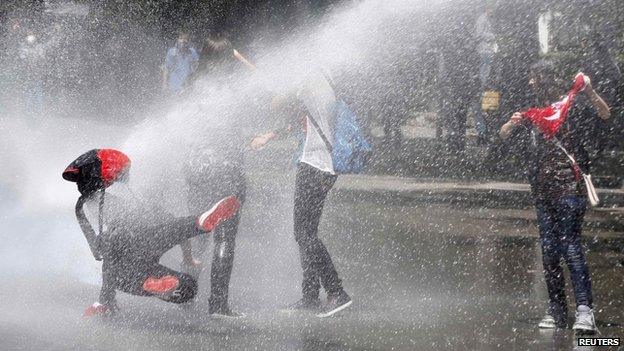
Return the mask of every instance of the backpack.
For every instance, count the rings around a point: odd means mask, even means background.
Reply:
[[[369,158],[372,151],[372,147],[370,143],[363,134],[356,115],[343,100],[337,100],[334,109],[333,145],[329,141],[319,126],[316,120],[310,115],[307,115],[311,123],[319,134],[332,156],[334,171],[339,174],[354,174],[361,173]]]

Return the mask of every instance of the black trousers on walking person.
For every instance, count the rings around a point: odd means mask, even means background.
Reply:
[[[302,291],[305,299],[315,299],[319,297],[319,291],[322,284],[328,294],[339,294],[342,290],[342,285],[328,251],[318,236],[318,228],[326,196],[335,183],[337,176],[317,169],[305,163],[300,163],[297,170],[295,187],[294,210],[294,232],[296,241],[299,246],[303,275]]]

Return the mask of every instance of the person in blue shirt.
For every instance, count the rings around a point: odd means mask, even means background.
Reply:
[[[184,88],[187,82],[197,67],[199,56],[196,50],[191,46],[189,33],[185,32],[180,32],[177,39],[175,46],[169,49],[166,56],[165,64],[163,68],[163,90],[172,94],[179,94]]]

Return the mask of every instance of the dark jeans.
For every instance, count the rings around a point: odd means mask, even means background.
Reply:
[[[319,170],[305,163],[299,163],[296,176],[294,207],[294,232],[296,241],[299,246],[303,275],[302,289],[304,298],[318,299],[321,284],[329,294],[339,294],[342,290],[342,285],[328,251],[318,236],[318,228],[324,204],[326,197],[336,180],[337,176]]]
[[[447,143],[450,150],[457,152],[465,150],[466,140],[466,123],[469,106],[463,101],[450,101],[446,107],[449,114],[447,117],[448,124],[449,126]]]
[[[191,300],[197,292],[197,281],[189,275],[171,269],[158,263],[163,254],[182,242],[196,236],[202,232],[197,229],[196,216],[173,219],[165,224],[138,229],[130,233],[126,232],[110,237],[102,237],[104,248],[104,259],[102,268],[103,280],[103,286],[100,296],[100,302],[105,304],[113,301],[115,289],[139,296],[150,296],[151,294],[143,289],[143,284],[147,278],[161,278],[165,276],[174,276],[178,281],[178,294],[169,302],[182,303]]]
[[[592,296],[591,281],[587,263],[581,243],[581,229],[586,207],[586,198],[578,196],[564,196],[557,199],[545,201],[539,201],[536,206],[542,253],[544,271],[549,297],[549,311],[555,315],[567,313],[564,275],[561,261],[562,257],[568,266],[574,290],[576,305],[585,305],[592,307]]]

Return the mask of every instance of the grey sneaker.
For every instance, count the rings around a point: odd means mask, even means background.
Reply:
[[[341,311],[348,307],[352,304],[352,300],[346,292],[343,289],[341,292],[335,295],[328,295],[327,302],[323,308],[322,312],[315,315],[320,318],[330,317],[336,313]]]
[[[573,330],[580,334],[593,334],[597,331],[594,314],[592,309],[588,306],[584,305],[579,305],[577,308],[575,322],[573,326]]]
[[[559,320],[555,320],[555,318],[549,313],[547,313],[540,321],[538,324],[538,328],[543,329],[552,329],[561,328],[561,329],[565,328],[567,323],[566,324],[565,318],[559,318]]]
[[[288,306],[287,309],[289,311],[308,311],[317,312],[321,307],[321,302],[319,298],[307,298],[305,297]]]
[[[209,313],[213,318],[222,319],[233,319],[242,318],[246,316],[244,313],[241,313],[233,311],[228,307],[225,307],[214,310],[210,310]]]
[[[543,329],[555,329],[556,327],[555,321],[552,315],[548,314],[546,314],[540,321],[538,324],[538,328]]]

